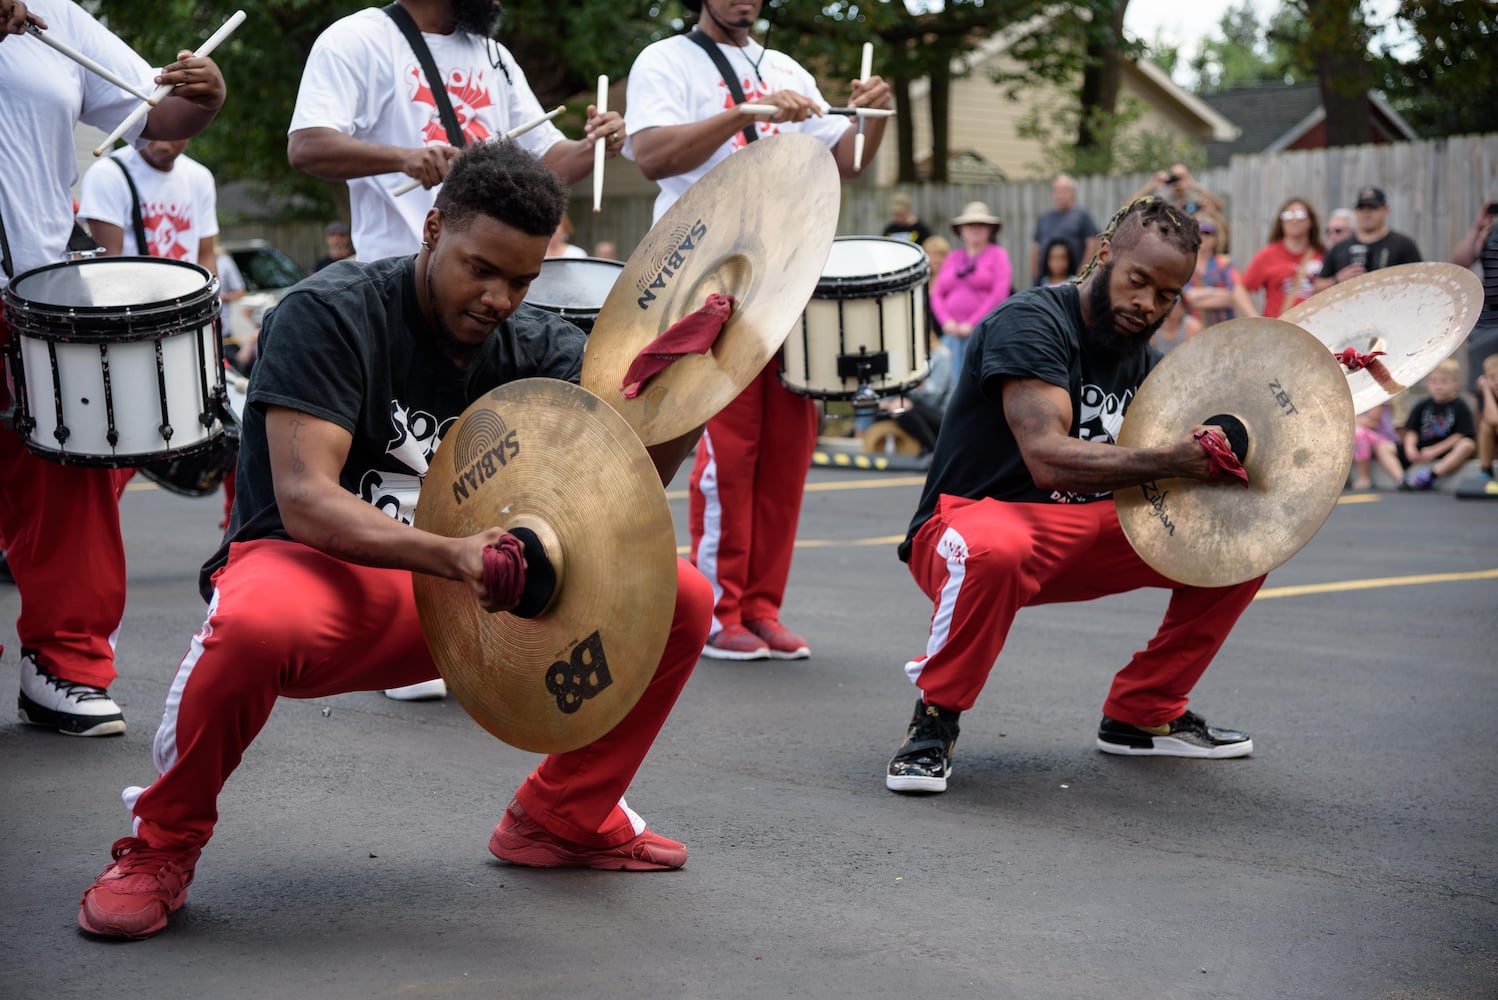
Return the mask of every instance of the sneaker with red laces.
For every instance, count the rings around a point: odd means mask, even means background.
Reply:
[[[703,656],[716,659],[745,661],[770,659],[773,654],[767,643],[743,625],[738,623],[727,625],[709,639],[702,652]]]
[[[201,849],[154,849],[138,838],[125,836],[112,844],[113,863],[104,869],[82,897],[78,923],[83,930],[100,936],[139,939],[155,934],[165,927],[169,916],[185,903]]]
[[[526,813],[518,802],[512,801],[490,839],[489,850],[496,858],[518,865],[540,868],[579,867],[606,870],[637,871],[658,871],[679,869],[687,862],[687,850],[684,845],[646,830],[626,843],[610,847],[583,845],[564,840],[544,828]]]
[[[745,623],[746,627],[766,644],[771,658],[785,660],[809,658],[810,653],[809,646],[803,638],[788,629],[775,619],[762,619]]]

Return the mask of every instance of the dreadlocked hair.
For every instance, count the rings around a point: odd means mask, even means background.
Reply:
[[[1200,228],[1195,219],[1157,196],[1147,196],[1135,200],[1118,210],[1098,238],[1100,245],[1109,243],[1116,251],[1135,247],[1148,229],[1153,228],[1172,245],[1194,258],[1201,244]],[[1080,284],[1097,267],[1098,257],[1095,253],[1085,268],[1073,281]]]

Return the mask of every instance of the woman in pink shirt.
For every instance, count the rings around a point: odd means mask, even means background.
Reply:
[[[1250,291],[1264,290],[1265,297],[1264,316],[1274,318],[1292,306],[1310,297],[1314,290],[1312,282],[1320,273],[1324,252],[1316,212],[1304,198],[1291,198],[1283,204],[1272,227],[1269,244],[1257,253],[1242,276],[1242,284]]]
[[[949,253],[932,287],[931,309],[943,332],[942,340],[951,352],[953,374],[960,371],[967,341],[976,325],[1009,295],[1012,287],[1012,268],[1007,252],[995,243],[1002,221],[990,212],[983,202],[971,202],[950,222],[962,245]]]

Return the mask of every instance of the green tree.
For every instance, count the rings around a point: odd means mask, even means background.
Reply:
[[[1269,83],[1289,83],[1315,75],[1304,67],[1295,65],[1288,43],[1303,34],[1301,23],[1290,8],[1282,7],[1271,20],[1267,31],[1259,22],[1251,0],[1243,0],[1239,5],[1228,9],[1219,20],[1216,32],[1203,40],[1202,49],[1190,63],[1197,76],[1201,92],[1212,92]]]
[[[1493,0],[1404,0],[1395,17],[1409,29],[1413,42],[1413,53],[1402,58],[1386,52],[1381,65],[1382,84],[1394,105],[1420,134],[1435,136],[1498,131],[1498,3]]]
[[[1274,36],[1284,44],[1289,57],[1295,64],[1313,66],[1319,81],[1322,103],[1326,113],[1325,130],[1329,147],[1369,143],[1371,135],[1371,114],[1366,94],[1375,83],[1373,58],[1369,48],[1374,31],[1359,0],[1285,0],[1284,6],[1300,29],[1294,37]]]

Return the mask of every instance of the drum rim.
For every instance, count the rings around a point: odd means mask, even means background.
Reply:
[[[788,376],[786,370],[782,367],[776,372],[783,387],[797,395],[821,401],[834,402],[844,402],[853,400],[857,394],[857,390],[841,390],[813,389],[796,382]],[[883,397],[904,395],[924,382],[930,375],[930,360],[909,380],[896,384],[870,385],[876,394]]]
[[[929,258],[918,244],[891,237],[850,235],[834,238],[833,244],[854,242],[885,243],[913,249],[919,257],[910,264],[893,270],[882,271],[869,275],[821,277],[813,293],[812,299],[835,300],[884,297],[880,293],[907,291],[916,287],[923,277],[929,281],[931,277]],[[870,294],[838,295],[822,294],[831,290],[860,292]]]
[[[15,277],[0,292],[8,325],[17,337],[54,342],[105,343],[154,339],[161,332],[187,333],[197,331],[220,316],[217,276],[196,263],[151,257],[115,257],[75,261],[63,261],[34,268]],[[145,261],[151,266],[170,266],[187,268],[197,272],[206,280],[202,287],[189,294],[137,304],[100,306],[93,305],[67,306],[26,299],[14,289],[26,279],[43,272],[86,265],[97,266],[140,265]],[[119,329],[77,329],[77,321],[93,321],[104,318],[114,319]]]
[[[163,451],[105,455],[56,450],[41,445],[28,436],[21,439],[26,448],[39,457],[65,465],[101,468],[140,468],[144,466],[200,455],[217,444],[227,432],[221,418],[218,423],[219,432],[188,445]]]
[[[587,264],[604,264],[622,273],[626,262],[606,258],[588,257],[549,257],[543,259],[540,273],[545,274],[550,264],[553,271],[561,270],[565,267]],[[538,280],[533,281],[525,297],[525,303],[555,314],[569,315],[561,310],[577,307],[570,305],[544,302],[535,296],[534,291],[539,281],[539,275]],[[597,307],[593,307],[586,315],[596,317],[602,307],[602,300]],[[604,299],[612,288],[612,284],[609,290],[605,290]]]

